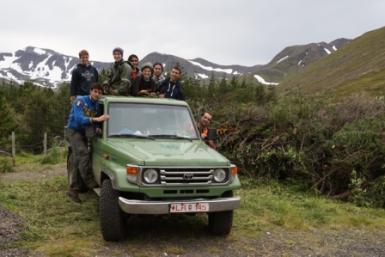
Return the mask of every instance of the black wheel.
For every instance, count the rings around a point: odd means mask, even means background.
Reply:
[[[104,240],[109,241],[118,241],[124,239],[125,235],[125,219],[124,214],[121,210],[118,203],[118,192],[113,189],[110,179],[105,179],[102,183],[101,191],[100,196],[100,218],[101,230]]]
[[[233,210],[229,211],[217,212],[208,213],[208,226],[209,230],[212,234],[219,235],[226,235],[230,233],[232,227],[233,215]]]

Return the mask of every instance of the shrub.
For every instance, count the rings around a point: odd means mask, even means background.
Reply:
[[[13,171],[13,167],[11,158],[7,157],[0,157],[0,173],[12,172]]]

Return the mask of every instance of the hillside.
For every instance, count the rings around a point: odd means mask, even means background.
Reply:
[[[280,85],[280,89],[284,92],[296,91],[299,90],[310,94],[319,93],[326,93],[338,97],[345,96],[357,92],[366,91],[373,95],[381,95],[385,94],[385,27],[368,32],[355,39],[338,51],[307,66],[303,70],[284,79]]]

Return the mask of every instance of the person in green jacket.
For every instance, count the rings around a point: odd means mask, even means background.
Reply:
[[[130,77],[131,69],[129,65],[123,60],[123,49],[118,47],[113,49],[113,57],[115,61],[112,66],[110,75],[108,80],[103,83],[105,89],[105,93],[111,95],[122,95],[126,96],[131,94],[131,84]]]

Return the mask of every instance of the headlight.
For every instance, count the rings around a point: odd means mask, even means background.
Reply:
[[[143,173],[143,178],[145,182],[149,184],[153,184],[153,183],[157,182],[158,178],[159,178],[159,174],[158,174],[157,170],[153,169],[146,169]]]
[[[223,169],[215,169],[213,173],[213,177],[215,182],[220,183],[225,181],[226,177],[226,171]]]

